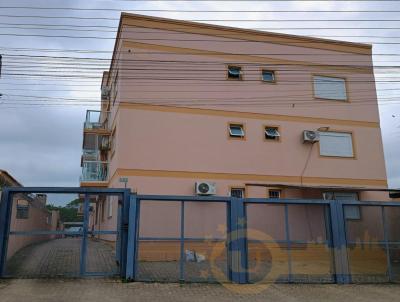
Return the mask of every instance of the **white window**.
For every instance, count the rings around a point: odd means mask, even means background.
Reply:
[[[231,188],[231,197],[240,198],[244,198],[245,196],[245,189],[243,188]]]
[[[273,189],[275,190],[269,190],[269,198],[272,199],[279,199],[281,196],[281,190],[277,190]]]
[[[262,70],[262,80],[266,82],[275,82],[275,73],[274,71],[266,70]]]
[[[314,94],[316,98],[320,98],[324,99],[335,100],[346,101],[347,99],[346,83],[345,79],[341,78],[330,77],[322,76],[314,76]]]
[[[232,137],[243,138],[245,134],[243,125],[237,124],[230,124],[229,127],[229,135]]]
[[[278,128],[274,127],[266,127],[265,130],[265,139],[270,140],[279,140],[280,136],[280,134],[278,130]]]
[[[242,72],[241,67],[235,66],[228,66],[227,76],[229,80],[230,79],[241,80],[242,78]]]
[[[354,157],[352,138],[352,133],[330,132],[320,132],[320,156],[327,156],[350,157]]]

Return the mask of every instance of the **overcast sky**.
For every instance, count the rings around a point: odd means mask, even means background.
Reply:
[[[0,52],[3,56],[3,74],[0,80],[0,93],[4,95],[0,100],[0,168],[8,171],[26,186],[79,186],[80,160],[82,148],[82,129],[86,108],[96,109],[100,98],[100,82],[103,69],[107,69],[114,43],[115,32],[118,24],[118,20],[84,20],[68,18],[33,18],[17,16],[86,17],[104,17],[118,19],[120,11],[131,11],[151,15],[182,19],[198,19],[287,20],[346,19],[370,21],[327,21],[309,22],[305,21],[253,22],[209,22],[211,23],[250,28],[264,28],[270,31],[328,37],[351,41],[373,43],[374,65],[400,66],[400,40],[399,21],[372,21],[377,20],[399,19],[399,12],[381,13],[363,13],[359,10],[400,10],[400,3],[380,1],[371,2],[355,1],[255,1],[210,1],[206,2],[174,1],[44,1],[0,0]],[[390,187],[400,187],[400,105],[398,101],[400,85],[396,82],[386,83],[380,81],[390,78],[393,82],[400,79],[398,73],[400,69],[377,69],[376,74],[387,171]],[[6,9],[5,6],[65,7],[78,8],[108,8],[116,11],[98,11]],[[153,11],[141,12],[136,10],[158,10],[254,10],[258,12],[218,13],[157,12]],[[279,10],[310,10],[314,11],[329,10],[350,10],[355,12],[330,13],[316,12],[279,13],[261,12]],[[94,61],[36,57],[31,56],[80,57],[102,58]],[[75,26],[76,31],[62,30],[66,24]],[[58,52],[64,50],[89,50],[97,52]],[[340,27],[345,29],[318,29],[322,27]],[[46,24],[51,24],[53,30],[44,30]],[[95,26],[86,31],[84,26]],[[370,29],[348,29],[358,27]],[[300,31],[301,27],[311,28]]]

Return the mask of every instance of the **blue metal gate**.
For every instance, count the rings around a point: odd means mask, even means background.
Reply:
[[[341,258],[338,254],[341,246],[337,220],[337,202],[318,200],[249,199],[242,199],[231,197],[167,196],[131,195],[130,220],[135,224],[130,224],[128,250],[128,255],[135,255],[127,263],[127,279],[144,281],[215,281],[219,282],[232,281],[236,283],[281,282],[344,282],[341,271],[335,264],[334,256]],[[211,206],[216,203],[223,204],[226,218],[216,229],[226,235],[222,237],[211,236],[193,237],[187,230],[189,225],[186,220],[194,221],[193,214],[188,218],[187,206],[194,203],[205,206],[215,213],[216,209]],[[176,232],[171,236],[167,233],[163,236],[144,236],[146,227],[142,225],[143,208],[151,202],[153,207],[155,202],[167,204],[176,203],[175,210]],[[301,224],[311,223],[303,219],[299,221],[292,213],[301,208],[315,210],[320,215],[321,237],[297,238],[295,232],[296,228],[295,223]],[[298,270],[301,254],[312,254],[313,250],[322,251],[325,270],[317,263],[317,273],[311,274],[306,270]],[[268,220],[268,214],[277,217],[272,208],[279,209],[282,218],[280,227],[283,237],[279,238],[270,230],[257,226],[257,221]],[[255,249],[261,248],[261,252],[276,252],[273,257],[253,257]],[[272,258],[274,267],[280,263],[287,269],[275,269],[275,273],[281,270],[276,276],[271,276]],[[193,266],[201,267],[200,272],[202,278],[193,278]],[[168,220],[158,217],[157,223],[166,229]],[[174,244],[174,249],[179,252],[178,257],[170,256],[171,252],[169,244]],[[169,215],[166,206],[152,212]],[[201,217],[208,224],[216,224],[208,218],[211,211]],[[192,244],[195,248],[188,248],[193,241],[200,242],[208,241],[204,246]],[[254,266],[264,266],[264,272],[254,271]],[[259,215],[264,211],[266,215],[257,220],[252,216]],[[145,216],[146,223],[151,223],[152,217]],[[313,260],[308,258],[308,266],[313,266]],[[148,257],[141,257],[141,250]],[[286,254],[282,260],[278,254]],[[201,257],[200,261],[195,257],[198,253]],[[153,245],[153,249],[144,247]],[[222,250],[226,257],[221,257]],[[336,223],[332,225],[332,218]]]
[[[122,219],[129,206],[130,191],[125,189],[71,188],[16,188],[4,188],[0,208],[0,276],[5,277],[46,277],[69,276],[74,277],[116,275],[124,277],[125,271],[126,243],[127,237],[124,231],[127,227],[128,221]],[[44,204],[40,203],[39,197],[43,198],[44,194],[74,194],[80,198],[81,202],[75,206],[81,211],[81,218],[79,222],[73,222],[80,227],[73,227],[68,229],[60,228],[59,224],[54,230],[50,226],[52,217]],[[117,227],[110,229],[97,229],[88,227],[94,200],[100,196],[118,196],[117,217]],[[115,244],[106,244],[95,237],[112,236],[115,240]]]
[[[118,276],[133,281],[161,281],[258,283],[278,282],[299,283],[319,283],[400,282],[400,204],[395,202],[370,202],[326,200],[261,199],[253,198],[146,195],[130,194],[130,190],[120,189],[73,188],[7,188],[3,192],[0,208],[0,272],[2,277],[7,276],[7,249],[10,237],[51,235],[66,236],[72,234],[63,230],[54,231],[30,230],[21,231],[10,228],[13,196],[31,193],[79,193],[83,199],[83,229],[75,234],[81,238],[79,253],[79,267],[78,276],[107,275],[116,273],[113,271],[94,271],[89,269],[88,257],[93,235],[116,235],[115,256],[119,264]],[[88,222],[92,205],[91,196],[98,194],[120,195],[117,229],[90,230]]]

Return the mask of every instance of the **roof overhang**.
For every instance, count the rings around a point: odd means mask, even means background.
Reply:
[[[13,176],[6,171],[0,169],[0,178],[4,181],[0,181],[0,187],[5,186],[11,186],[18,187],[22,187],[22,184],[16,180]]]

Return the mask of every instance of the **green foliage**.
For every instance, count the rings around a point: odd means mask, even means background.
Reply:
[[[48,210],[54,210],[59,211],[60,215],[60,218],[61,222],[78,222],[82,221],[82,218],[78,216],[78,209],[80,204],[80,200],[79,199],[75,199],[70,202],[65,206],[60,206],[48,205],[46,206]]]

